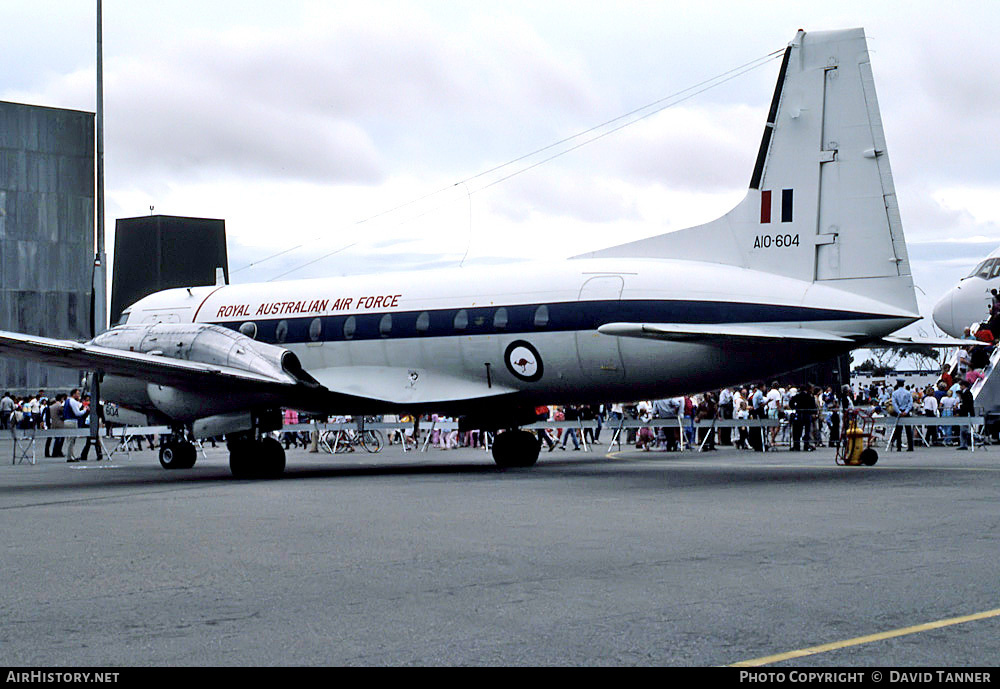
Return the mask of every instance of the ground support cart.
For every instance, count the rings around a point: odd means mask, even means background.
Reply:
[[[872,466],[878,461],[878,454],[874,446],[874,419],[870,414],[862,410],[850,410],[844,413],[844,421],[839,445],[836,455],[836,464],[844,466]]]

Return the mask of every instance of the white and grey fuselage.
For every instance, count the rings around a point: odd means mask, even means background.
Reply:
[[[632,400],[697,392],[765,377],[841,353],[863,341],[879,338],[913,321],[912,313],[819,284],[731,266],[681,260],[611,259],[578,259],[555,262],[526,262],[499,268],[442,270],[168,290],[142,299],[128,310],[127,325],[210,323],[295,352],[307,373],[327,389],[385,403],[372,405],[383,409],[430,406],[512,394],[530,403]],[[598,327],[618,323],[716,324],[724,332],[712,341],[615,336],[598,332]],[[759,326],[822,330],[841,335],[845,341],[745,338],[736,348],[724,333]]]

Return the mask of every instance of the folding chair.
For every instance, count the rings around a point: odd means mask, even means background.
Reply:
[[[13,441],[13,454],[12,465],[27,463],[32,465],[36,464],[35,447],[35,428],[23,429],[18,429],[12,424],[10,429]]]

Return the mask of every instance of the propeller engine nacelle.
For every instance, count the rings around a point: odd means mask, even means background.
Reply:
[[[257,341],[237,332],[215,325],[191,323],[159,323],[147,325],[120,325],[94,338],[92,344],[115,349],[228,367],[259,374],[280,382],[317,384],[304,370],[295,354],[286,349]],[[130,377],[105,376],[102,386],[102,395],[126,408],[145,412],[174,421],[185,422],[207,416],[274,404],[270,394],[235,394],[226,389],[156,384]]]

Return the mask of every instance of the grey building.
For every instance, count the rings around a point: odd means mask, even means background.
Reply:
[[[94,254],[95,161],[94,113],[4,102],[0,101],[0,329],[58,338],[79,339],[90,338],[92,265]],[[0,386],[13,391],[55,390],[79,386],[80,372],[17,359],[0,358]]]
[[[110,322],[114,325],[120,318],[123,310],[139,299],[160,290],[171,288],[215,284],[215,269],[222,266],[228,283],[228,263],[224,220],[160,215],[116,219],[114,259],[111,299]]]

